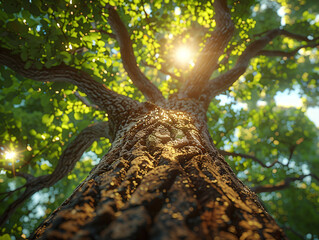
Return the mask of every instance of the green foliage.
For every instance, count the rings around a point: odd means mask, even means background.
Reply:
[[[26,63],[25,67],[49,68],[63,63],[83,70],[116,92],[143,102],[144,98],[135,88],[125,72],[120,59],[119,47],[107,22],[108,14],[104,4],[116,5],[121,18],[129,28],[135,56],[142,71],[156,84],[166,97],[175,91],[191,70],[192,62],[184,64],[175,59],[176,51],[182,45],[192,49],[192,59],[196,59],[206,40],[215,27],[214,12],[210,1],[177,1],[159,0],[147,1],[92,1],[66,0],[31,1],[11,0],[0,2],[0,45],[16,51]],[[318,49],[301,49],[294,57],[256,57],[242,78],[227,91],[227,98],[218,98],[211,103],[207,116],[212,137],[217,147],[231,151],[254,155],[267,164],[278,161],[272,168],[265,168],[248,158],[226,157],[229,163],[241,179],[251,187],[268,184],[276,184],[288,177],[297,177],[304,174],[319,172],[318,151],[318,130],[305,114],[308,107],[319,105]],[[79,89],[68,84],[60,83],[43,83],[23,78],[6,67],[0,66],[0,166],[4,167],[0,172],[0,192],[10,191],[24,184],[26,180],[15,176],[15,171],[25,172],[37,176],[52,173],[62,152],[70,141],[90,123],[107,119],[106,115],[83,104],[74,94]],[[219,75],[234,66],[239,56],[250,42],[256,39],[256,34],[278,27],[283,27],[292,32],[318,38],[319,23],[318,18],[319,5],[310,0],[285,0],[269,1],[265,0],[237,1],[229,0],[229,5],[236,31],[227,48],[230,52],[228,63],[220,65],[218,70],[212,77]],[[95,143],[70,174],[53,187],[43,190],[24,203],[0,232],[0,239],[19,239],[26,236],[66,198],[96,163],[96,159],[106,153],[110,142],[106,139]],[[319,183],[314,178],[308,177],[281,191],[260,195],[268,210],[280,224],[290,227],[308,239],[318,239],[319,232],[314,223],[319,222]],[[277,106],[275,99],[277,92],[298,88],[304,102],[300,108]],[[288,51],[296,48],[306,43],[284,37],[275,39],[266,49]],[[6,159],[4,153],[11,150],[18,151],[14,164]],[[8,197],[3,207],[14,201],[21,191]],[[180,81],[164,74],[160,70],[169,71],[179,77]],[[299,239],[292,232],[286,231],[290,239]]]

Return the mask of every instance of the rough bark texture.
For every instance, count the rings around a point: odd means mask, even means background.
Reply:
[[[149,103],[145,103],[119,124],[116,137],[109,152],[87,178],[63,204],[37,229],[31,239],[285,239],[284,234],[272,218],[263,208],[256,195],[245,186],[235,175],[213,145],[206,127],[205,112],[196,102],[185,99],[171,99],[164,109]]]

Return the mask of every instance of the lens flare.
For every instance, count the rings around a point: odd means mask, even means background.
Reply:
[[[8,159],[12,160],[16,155],[16,153],[12,151],[8,152],[6,152],[5,155],[5,159],[7,159],[10,160]]]
[[[192,61],[191,57],[192,59],[192,54],[191,50],[187,47],[186,46],[182,46],[178,48],[176,52],[176,60],[182,64],[190,63]]]

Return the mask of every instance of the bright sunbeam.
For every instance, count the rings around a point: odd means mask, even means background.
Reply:
[[[14,158],[16,155],[16,153],[12,151],[8,152],[6,152],[5,155],[5,159],[10,160],[14,159]]]
[[[176,58],[179,63],[183,64],[190,63],[191,61],[192,53],[190,49],[185,46],[182,46],[178,48],[176,52]]]

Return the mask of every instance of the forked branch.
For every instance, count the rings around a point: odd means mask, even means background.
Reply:
[[[0,227],[10,217],[21,204],[35,193],[39,191],[44,188],[52,186],[72,171],[76,163],[81,157],[86,150],[91,146],[94,141],[98,140],[102,137],[109,137],[109,128],[107,122],[102,122],[100,123],[92,124],[80,132],[80,134],[69,144],[60,157],[59,161],[52,174],[48,175],[44,175],[39,177],[34,177],[28,174],[27,183],[18,189],[25,188],[25,191],[12,203],[7,207],[0,218]]]
[[[211,75],[212,75],[213,71],[217,69],[218,61],[219,57],[223,54],[224,50],[226,47],[233,34],[234,29],[234,25],[231,19],[231,15],[227,6],[227,0],[215,0],[213,4],[215,15],[216,27],[209,38],[207,40],[205,46],[199,55],[195,63],[195,65],[188,79],[182,89],[181,93],[191,97],[199,96],[207,84]]]
[[[285,55],[281,52],[270,51],[265,51],[262,49],[270,43],[274,38],[280,35],[286,36],[292,38],[296,40],[305,41],[309,43],[292,52],[295,54],[299,51],[298,50],[304,47],[313,47],[318,46],[317,38],[310,40],[306,37],[291,33],[287,31],[280,29],[275,29],[266,32],[260,39],[256,40],[249,45],[238,59],[236,65],[232,69],[221,75],[209,81],[209,86],[206,90],[205,94],[207,97],[206,101],[209,102],[215,96],[221,93],[229,88],[246,70],[252,58],[261,54],[270,56]]]
[[[154,103],[160,103],[164,101],[164,97],[158,88],[152,83],[150,81],[141,71],[137,64],[132,45],[132,40],[131,42],[130,36],[124,24],[116,11],[113,6],[107,5],[109,16],[108,21],[115,35],[120,47],[120,51],[123,64],[126,71],[136,87],[142,92],[146,99]]]
[[[25,62],[22,61],[19,55],[12,54],[10,50],[0,47],[0,64],[8,67],[25,77],[32,79],[36,81],[47,82],[65,82],[73,84],[79,87],[101,110],[105,110],[107,112],[111,115],[117,115],[120,108],[125,108],[123,109],[130,110],[139,103],[125,96],[116,93],[107,88],[102,84],[96,81],[89,75],[83,71],[67,66],[63,64],[48,69],[44,67],[42,69],[38,69],[32,66],[26,70],[25,66]]]

